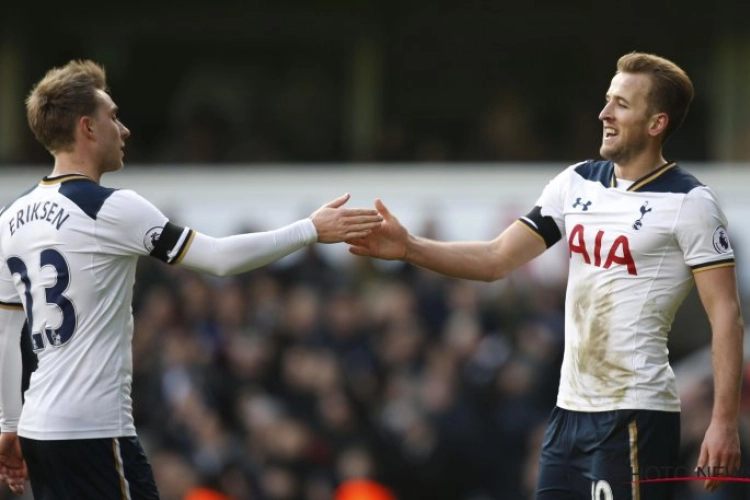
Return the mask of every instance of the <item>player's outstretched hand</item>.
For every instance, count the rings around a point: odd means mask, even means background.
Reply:
[[[389,210],[384,204],[381,199],[375,199],[375,206],[384,219],[379,229],[364,236],[347,240],[350,253],[360,256],[367,256],[390,260],[403,260],[406,254],[407,243],[410,236],[407,230]]]
[[[23,494],[25,482],[28,478],[28,471],[20,449],[20,444],[17,433],[5,432],[0,434],[0,479],[4,480],[9,486],[12,492],[16,494]]]
[[[351,197],[348,193],[324,205],[313,213],[310,217],[317,231],[319,243],[337,243],[353,239],[364,237],[379,227],[383,219],[377,210],[360,208],[356,209],[347,209],[341,208]]]
[[[722,483],[720,476],[730,476],[740,468],[740,446],[738,429],[736,425],[726,425],[712,421],[707,430],[701,448],[697,466],[701,473],[711,478],[704,481],[704,488],[708,491],[714,492]]]

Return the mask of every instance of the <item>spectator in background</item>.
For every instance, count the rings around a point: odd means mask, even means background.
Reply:
[[[536,117],[533,109],[528,100],[516,88],[501,86],[494,91],[486,108],[482,112],[478,125],[478,130],[474,138],[476,144],[471,144],[466,156],[473,161],[543,161],[549,157],[543,145],[538,139],[538,135],[534,121]]]
[[[177,128],[158,154],[158,161],[169,164],[211,164],[224,163],[230,160],[227,156],[236,142],[229,122],[216,110],[208,105],[198,105],[187,117],[185,121],[177,124]]]

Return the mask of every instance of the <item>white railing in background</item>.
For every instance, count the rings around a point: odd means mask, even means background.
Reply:
[[[375,197],[381,197],[397,216],[415,233],[421,233],[428,223],[434,223],[440,239],[491,239],[511,221],[531,208],[548,180],[567,165],[562,164],[469,164],[427,165],[391,164],[317,165],[184,166],[170,165],[128,166],[121,172],[106,174],[101,182],[107,186],[133,189],[150,200],[175,221],[215,236],[221,236],[248,229],[259,230],[273,229],[307,215],[323,203],[345,192],[351,193],[350,206],[371,206]],[[750,260],[750,164],[683,164],[687,169],[716,192],[730,220],[730,234],[738,259],[738,270],[743,288],[750,289],[750,265],[742,265]],[[0,205],[28,189],[50,170],[50,166],[0,167]],[[564,252],[557,251],[543,257],[534,265],[538,275],[557,279],[564,276]],[[326,245],[323,252],[334,260],[349,258],[344,245]]]

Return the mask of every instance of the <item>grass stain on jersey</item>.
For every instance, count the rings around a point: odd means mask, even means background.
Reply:
[[[610,336],[616,334],[611,323],[611,316],[615,306],[612,294],[607,290],[595,290],[591,282],[582,282],[573,293],[573,319],[579,332],[579,342],[577,355],[574,359],[578,373],[583,376],[588,375],[584,380],[593,380],[595,385],[582,384],[589,395],[606,396],[618,401],[624,399],[633,375],[631,371],[623,365],[617,354],[612,352],[610,346]]]

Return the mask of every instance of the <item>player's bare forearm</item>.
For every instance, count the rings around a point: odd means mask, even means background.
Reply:
[[[704,470],[707,466],[713,475],[730,474],[740,466],[740,448],[738,427],[741,377],[742,372],[744,324],[742,318],[734,268],[725,267],[695,273],[695,281],[700,297],[708,316],[712,331],[712,351],[714,383],[714,404],[711,421],[705,435],[697,465]],[[708,479],[703,486],[710,491],[717,489],[721,483],[714,479]]]
[[[743,340],[744,330],[739,312],[735,313],[728,312],[725,319],[721,320],[723,324],[717,324],[713,329],[712,351],[715,395],[712,419],[726,423],[733,423],[736,427],[739,414],[739,406],[743,359]]]
[[[513,224],[494,240],[487,242],[477,241],[455,242],[440,242],[412,236],[407,241],[404,260],[413,264],[451,277],[483,281],[494,281],[505,277],[514,270],[547,250],[544,243],[517,224]]]
[[[442,242],[416,237],[412,237],[407,245],[404,257],[404,261],[423,268],[451,277],[465,279],[485,281],[492,281],[503,277],[494,272],[492,264],[493,258],[489,242]]]
[[[726,267],[695,273],[696,285],[712,329],[712,349],[715,399],[713,413],[713,418],[725,422],[737,422],[739,410],[739,396],[743,358],[744,323],[742,317],[734,267]]]
[[[712,321],[712,329],[713,333],[712,348],[714,383],[714,401],[712,417],[704,438],[697,465],[707,476],[733,475],[741,465],[739,430],[739,411],[741,376],[743,360],[743,329],[740,321],[725,322],[721,319]],[[722,483],[714,478],[705,481],[704,488],[709,491],[715,491]],[[719,314],[723,318],[740,318],[739,314]]]
[[[375,199],[375,207],[383,218],[381,226],[365,236],[347,240],[350,246],[349,251],[355,255],[379,258],[389,260],[400,260],[450,277],[482,281],[492,281],[500,279],[546,250],[544,240],[532,233],[519,223],[513,224],[492,241],[468,241],[442,242],[412,235],[390,211],[380,199]]]

